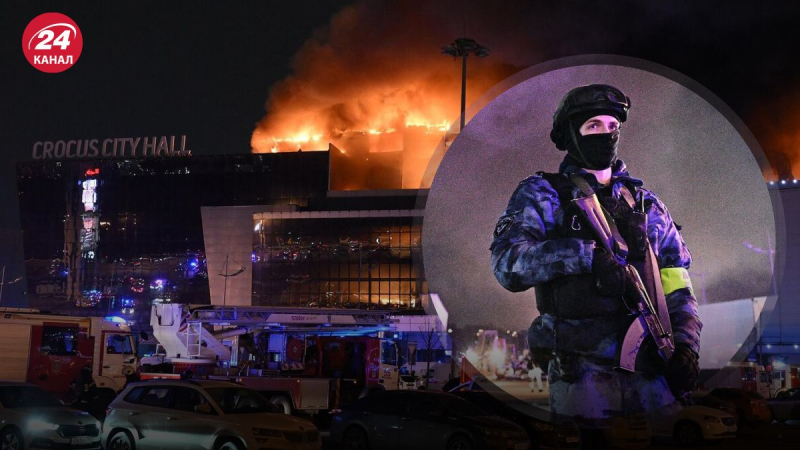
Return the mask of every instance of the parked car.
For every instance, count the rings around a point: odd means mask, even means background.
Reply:
[[[379,449],[394,450],[407,448],[452,450],[503,449],[525,450],[531,447],[524,429],[514,423],[497,416],[492,416],[471,403],[451,394],[422,390],[401,391],[377,391],[341,408],[334,416],[330,431],[331,439],[345,450],[366,449]]]
[[[0,447],[4,450],[21,450],[27,448],[94,449],[100,449],[100,423],[87,412],[67,407],[47,392],[33,384],[13,382],[0,382]]]
[[[649,446],[652,438],[652,429],[650,423],[643,414],[632,414],[623,416],[618,416],[602,419],[583,419],[579,424],[582,435],[582,442],[585,448],[602,448],[641,449]]]
[[[703,406],[694,405],[681,408],[676,414],[655,416],[651,418],[651,423],[653,436],[672,438],[679,444],[683,446],[696,446],[705,441],[715,443],[724,439],[736,437],[736,421],[733,416],[720,410]]]
[[[696,400],[695,404],[709,407],[726,411],[735,411],[737,422],[739,428],[746,424],[752,427],[757,427],[763,423],[768,423],[772,421],[772,413],[764,397],[756,392],[737,388],[715,388],[706,395]]]
[[[321,436],[315,425],[303,419],[273,412],[271,403],[256,392],[238,384],[224,381],[195,380],[153,380],[129,384],[111,404],[102,428],[102,441],[107,450],[143,450],[163,448],[193,450],[239,450],[265,448],[280,449],[321,449]]]
[[[604,419],[588,420],[583,420],[580,424],[567,422],[558,425],[542,421],[533,427],[541,436],[542,440],[531,438],[532,447],[539,445],[539,448],[567,448],[571,445],[582,446],[592,448],[601,448],[612,447],[628,449],[638,449],[647,447],[651,441],[652,435],[650,425],[642,414],[638,414]],[[479,376],[474,379],[453,387],[450,391],[456,395],[466,391],[481,391],[480,383],[488,381],[484,378]],[[578,438],[577,445],[573,442]]]
[[[772,412],[775,421],[782,423],[788,420],[796,420],[800,419],[800,388],[793,388],[785,390],[779,391],[774,398],[766,400]]]
[[[408,375],[400,374],[399,379],[398,389],[403,390],[411,390],[419,388],[418,381],[414,375]]]
[[[566,449],[581,448],[581,438],[580,431],[574,422],[566,422],[559,424],[553,423],[533,417],[504,402],[487,392],[479,390],[453,390],[453,394],[477,406],[488,413],[505,418],[519,425],[525,430],[533,448],[546,449]]]

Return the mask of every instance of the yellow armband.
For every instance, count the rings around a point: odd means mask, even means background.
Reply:
[[[691,281],[687,270],[683,268],[665,268],[660,270],[660,275],[664,293],[665,296],[679,289],[686,288],[692,289]]]

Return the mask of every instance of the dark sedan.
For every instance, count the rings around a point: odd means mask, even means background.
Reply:
[[[579,428],[573,422],[567,422],[560,424],[556,424],[532,417],[504,402],[487,392],[476,390],[453,391],[453,394],[474,404],[488,413],[508,419],[521,426],[527,433],[533,448],[546,449],[575,449],[581,447],[581,437]]]
[[[794,388],[786,390],[779,391],[774,398],[766,400],[772,412],[775,421],[782,423],[788,420],[800,420],[800,388]]]
[[[525,429],[501,417],[490,415],[471,403],[451,394],[426,391],[379,391],[371,394],[344,407],[334,416],[330,431],[332,441],[338,443],[343,450],[378,449],[386,450],[417,449],[468,450],[479,449],[525,450],[531,447]]]

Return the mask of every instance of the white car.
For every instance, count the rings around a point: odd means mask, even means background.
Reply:
[[[88,413],[67,407],[47,392],[35,385],[26,383],[0,382],[0,449],[16,450],[42,448],[77,449],[100,449],[100,423]]]
[[[663,415],[652,418],[651,424],[653,436],[668,437],[674,438],[678,443],[684,446],[698,445],[703,441],[719,441],[723,439],[732,438],[736,436],[736,421],[733,416],[718,409],[696,405],[684,407],[673,415]]]
[[[102,428],[102,442],[107,450],[147,450],[160,449],[211,450],[280,449],[313,450],[321,448],[321,436],[315,425],[306,420],[282,414],[273,413],[272,405],[259,394],[238,384],[224,381],[196,380],[153,380],[129,384],[111,404]]]
[[[403,390],[413,390],[418,389],[418,382],[415,376],[409,375],[405,375],[401,374],[399,377],[398,389]]]

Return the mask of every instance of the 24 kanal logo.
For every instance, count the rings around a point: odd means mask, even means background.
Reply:
[[[30,64],[38,70],[48,73],[58,73],[66,70],[73,66],[80,56],[83,45],[83,38],[80,30],[76,23],[67,16],[59,13],[46,13],[38,16],[30,22],[23,33],[22,44],[24,54]]]

